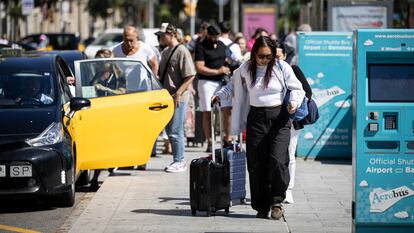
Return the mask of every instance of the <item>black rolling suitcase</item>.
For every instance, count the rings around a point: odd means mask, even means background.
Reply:
[[[195,216],[197,211],[206,211],[208,216],[220,209],[224,209],[227,215],[229,212],[230,202],[230,198],[229,194],[230,190],[229,180],[228,165],[215,162],[208,158],[201,158],[199,159],[194,159],[190,165],[190,202],[192,215]]]
[[[214,143],[214,137],[213,135],[212,152],[213,150],[212,158],[207,157],[192,160],[190,167],[190,202],[192,215],[195,216],[197,211],[207,211],[207,217],[218,210],[224,209],[227,215],[229,213],[230,201],[230,185],[229,162],[225,160],[222,162],[216,162]],[[213,112],[211,117],[214,118]]]

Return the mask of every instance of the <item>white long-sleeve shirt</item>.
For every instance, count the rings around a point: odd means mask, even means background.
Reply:
[[[291,91],[288,102],[296,106],[298,106],[302,101],[305,95],[305,93],[300,82],[296,77],[290,65],[283,61],[279,61],[280,66],[276,63],[273,69],[272,76],[266,89],[263,88],[264,86],[263,80],[266,67],[258,67],[255,85],[251,86],[251,82],[249,70],[248,71],[249,62],[246,62],[233,73],[232,84],[228,85],[216,94],[221,98],[228,98],[232,88],[234,93],[232,116],[232,135],[238,135],[245,129],[250,105],[258,107],[274,106],[281,105],[287,90],[284,85]]]

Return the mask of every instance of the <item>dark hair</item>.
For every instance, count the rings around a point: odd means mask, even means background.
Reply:
[[[291,47],[284,43],[277,40],[275,43],[276,44],[276,48],[278,48],[282,49],[282,53],[283,53],[285,57],[284,61],[290,64],[292,60],[295,55],[295,51],[294,48]]]
[[[207,34],[213,36],[220,35],[221,31],[220,28],[215,25],[211,25],[207,27]]]
[[[287,54],[285,53],[287,52],[286,45],[278,40],[276,40],[275,43],[275,47],[281,49],[282,49],[283,54]]]
[[[225,21],[223,21],[219,23],[219,26],[222,33],[229,33],[230,31],[230,27],[231,27],[229,22]]]
[[[267,88],[270,81],[274,65],[275,65],[276,53],[276,47],[273,41],[267,36],[261,36],[256,39],[251,52],[250,63],[248,67],[250,73],[251,79],[251,86],[253,87],[256,82],[256,76],[257,68],[256,55],[258,50],[263,47],[269,47],[271,51],[273,57],[267,65],[267,67],[264,79],[264,88]]]
[[[206,22],[203,22],[200,26],[200,31],[207,30],[208,26],[210,26],[210,24]]]
[[[266,29],[262,28],[261,29],[260,27],[256,29],[254,35],[253,34],[252,38],[255,38],[263,32],[269,33],[268,32]]]
[[[113,54],[111,50],[107,49],[101,49],[97,51],[95,57],[96,58],[108,58],[112,57]]]

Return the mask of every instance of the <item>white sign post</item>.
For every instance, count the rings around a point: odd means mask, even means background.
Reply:
[[[34,8],[34,0],[22,0],[22,15],[25,16],[25,22],[26,20],[25,29],[25,33],[27,36],[28,32],[28,15],[30,15]]]
[[[219,22],[222,22],[224,19],[224,15],[223,17],[224,13],[223,14],[224,9],[223,11],[224,6],[228,4],[228,0],[214,0],[214,1],[219,7]]]
[[[31,15],[29,14],[33,11],[34,7],[34,0],[22,0],[22,15],[26,16]]]

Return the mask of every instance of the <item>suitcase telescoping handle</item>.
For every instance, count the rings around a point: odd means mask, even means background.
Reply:
[[[215,110],[217,110],[219,119],[219,126],[220,140],[221,156],[222,160],[224,158],[223,151],[223,143],[221,142],[223,138],[223,130],[221,113],[220,102],[216,102],[211,104],[211,128],[212,148],[212,161],[216,161],[215,148],[215,133],[214,129],[215,121]]]

